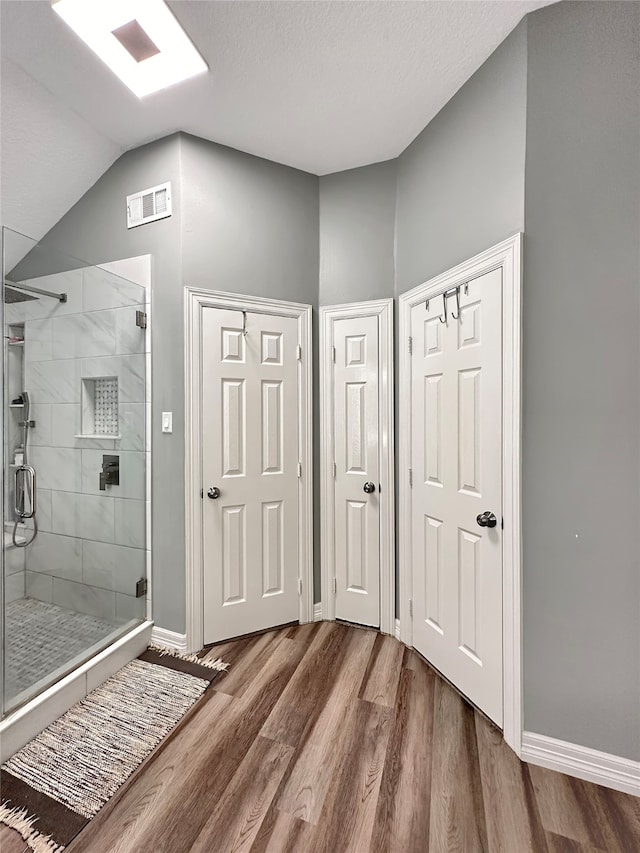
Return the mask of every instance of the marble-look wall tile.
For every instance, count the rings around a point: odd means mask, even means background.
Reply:
[[[144,288],[112,273],[97,267],[88,267],[83,270],[83,311],[90,311],[122,307],[143,302],[145,292]]]
[[[66,272],[58,273],[27,280],[23,283],[55,293],[67,293],[67,302],[61,303],[53,298],[41,296],[35,300],[23,303],[25,307],[25,319],[29,320],[49,318],[69,314],[82,312],[82,269],[77,269]]]
[[[116,319],[116,354],[129,354],[144,353],[146,350],[146,336],[150,333],[136,325],[136,313],[138,310],[145,311],[145,304],[139,304],[118,309],[115,311]]]
[[[52,509],[52,493],[50,489],[42,488],[38,481],[37,490],[37,511],[36,515],[39,529],[40,532],[53,532]]]
[[[145,576],[145,554],[144,550],[84,540],[83,546],[83,581],[89,585],[112,590],[127,594],[134,594],[136,582]]]
[[[43,532],[41,532],[29,548],[28,567],[30,571],[51,575],[61,578],[78,581],[82,581],[82,543],[80,539]]]
[[[115,615],[117,620],[128,621],[132,620],[141,621],[145,618],[146,608],[145,597],[137,598],[133,596],[120,593],[115,593]]]
[[[85,378],[118,377],[118,386],[119,402],[145,402],[145,357],[143,353],[135,355],[109,356],[80,360],[80,377]]]
[[[37,404],[46,403],[80,403],[80,383],[79,379],[80,363],[73,359],[29,363],[25,364],[25,385],[32,401]]]
[[[145,430],[146,404],[142,403],[121,403],[119,406],[119,433],[121,437],[116,443],[116,449],[123,450],[140,451],[145,450]]]
[[[92,587],[85,584],[53,578],[53,603],[61,607],[78,612],[109,620],[115,620],[115,593],[105,590]]]
[[[114,542],[114,499],[109,497],[101,497],[53,491],[52,496],[53,526],[55,531],[63,535],[104,542]]]
[[[30,446],[51,446],[52,442],[52,419],[51,404],[31,404],[30,409],[30,419],[35,420],[35,427],[29,430],[29,442]]]
[[[115,543],[135,548],[145,548],[145,502],[136,500],[115,499]]]
[[[51,445],[55,447],[64,447],[71,448],[76,446],[76,435],[80,433],[80,403],[66,403],[64,404],[55,404],[51,406]]]
[[[116,333],[116,311],[106,310],[65,316],[53,320],[53,357],[57,359],[76,358],[111,355],[115,353]]]
[[[5,548],[5,575],[7,576],[26,571],[25,570],[25,549],[14,547],[13,546]]]
[[[52,603],[53,595],[53,577],[49,575],[28,571],[25,578],[26,597],[34,599],[48,603]]]
[[[81,451],[73,448],[49,447],[39,447],[33,446],[30,452],[30,460],[37,473],[38,488],[70,492],[81,492],[82,477],[81,472]]]
[[[119,485],[107,485],[103,493],[98,486],[103,463],[104,453],[99,450],[82,450],[82,493],[87,494],[104,495],[116,498],[126,498],[140,500],[145,500],[145,452],[123,451],[114,451],[112,455],[119,456]]]
[[[5,578],[4,599],[6,603],[10,603],[14,601],[19,600],[25,597],[25,578],[24,573],[18,573]]]
[[[48,319],[40,320],[32,320],[26,321],[24,335],[25,340],[24,353],[25,362],[47,361],[54,358],[53,351],[53,320]]]

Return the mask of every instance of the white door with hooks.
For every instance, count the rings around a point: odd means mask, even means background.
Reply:
[[[393,492],[391,416],[392,400],[391,378],[392,326],[392,308],[390,299],[321,309],[322,321],[321,361],[323,376],[322,416],[323,440],[323,601],[330,606],[324,609],[325,618],[337,618],[390,631],[392,619],[390,598],[393,584],[392,530]]]
[[[299,539],[298,486],[301,473],[299,449],[298,322],[295,317],[204,307],[202,318],[202,456],[203,484],[204,644],[208,644],[297,620],[299,611]]]
[[[503,721],[502,512],[502,270],[497,269],[411,308],[411,422],[413,613],[413,646],[500,727]]]

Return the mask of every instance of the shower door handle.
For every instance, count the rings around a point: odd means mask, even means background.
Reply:
[[[34,517],[36,513],[36,505],[37,501],[36,494],[36,473],[34,467],[27,465],[22,465],[17,468],[15,474],[15,511],[18,516],[23,519],[29,519]],[[30,512],[24,512],[26,478],[27,473],[30,478]],[[21,502],[22,506],[18,506],[18,495],[21,494]]]

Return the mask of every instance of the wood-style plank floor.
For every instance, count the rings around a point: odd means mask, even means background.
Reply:
[[[519,762],[494,727],[472,709],[415,654],[390,637],[332,622],[283,629],[215,647],[209,654],[222,657],[232,665],[178,729],[75,840],[66,853],[341,853],[442,853],[488,851],[506,853],[633,853],[640,850],[640,800]]]

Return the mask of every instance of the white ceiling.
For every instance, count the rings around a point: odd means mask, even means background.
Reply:
[[[409,0],[320,0],[172,0],[168,3],[210,66],[210,73],[139,101],[51,11],[48,0],[1,0],[3,223],[40,238],[107,168],[121,152],[180,129],[285,164],[320,175],[397,157],[527,13],[553,0],[509,0],[505,2]]]

